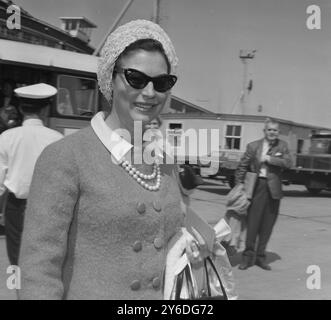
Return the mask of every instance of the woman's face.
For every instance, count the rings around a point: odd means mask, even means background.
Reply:
[[[113,106],[123,127],[129,129],[133,127],[133,121],[142,121],[143,126],[159,115],[162,110],[169,95],[170,91],[162,93],[154,90],[153,82],[149,82],[144,89],[135,89],[128,84],[123,73],[117,73],[113,81]],[[131,52],[122,58],[119,64],[120,68],[128,69],[129,68],[138,70],[151,77],[153,77],[167,73],[167,64],[163,55],[159,52],[151,52],[143,50],[136,50],[138,51]]]
[[[159,124],[157,120],[155,119],[151,121],[150,124],[150,128],[153,129],[158,129],[159,128]]]

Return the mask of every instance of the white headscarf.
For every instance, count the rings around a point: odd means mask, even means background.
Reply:
[[[120,55],[125,49],[126,47],[140,39],[153,39],[159,41],[162,45],[171,67],[171,73],[176,73],[178,63],[178,59],[173,45],[170,39],[163,29],[159,25],[147,20],[135,20],[118,27],[115,31],[109,35],[101,52],[101,56],[98,62],[98,69],[97,74],[99,86],[101,91],[108,101],[111,101],[112,89],[112,76],[114,67],[117,60]]]

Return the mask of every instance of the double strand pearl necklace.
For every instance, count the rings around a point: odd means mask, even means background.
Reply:
[[[129,161],[126,160],[121,163],[121,165],[130,175],[133,178],[142,186],[146,189],[150,191],[155,191],[159,190],[161,183],[161,173],[160,168],[158,162],[154,162],[152,174],[145,174],[141,173],[138,169],[134,168],[129,162]],[[156,183],[154,186],[146,182],[149,180],[154,180],[156,179]]]

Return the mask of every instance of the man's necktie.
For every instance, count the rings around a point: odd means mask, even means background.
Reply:
[[[269,145],[268,150],[266,154],[269,155],[271,155],[273,146],[273,143],[271,142],[269,142]]]

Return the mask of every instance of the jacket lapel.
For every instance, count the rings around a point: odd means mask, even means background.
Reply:
[[[269,154],[273,156],[274,156],[277,150],[278,150],[279,140],[277,139],[276,141],[272,146],[271,150]]]
[[[258,143],[255,155],[254,162],[255,171],[258,173],[260,169],[261,163],[260,161],[262,153],[263,147],[263,143],[264,139],[260,139]]]

